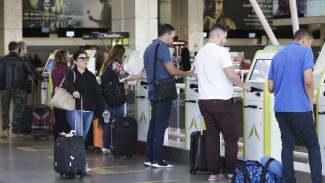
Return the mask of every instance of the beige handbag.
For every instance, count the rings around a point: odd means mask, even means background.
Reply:
[[[55,88],[55,93],[51,100],[50,101],[50,105],[56,108],[62,109],[64,110],[71,111],[75,109],[75,104],[73,96],[68,92],[67,93],[66,89],[62,88],[62,85],[66,77],[66,75],[61,82],[60,86]],[[74,82],[75,80],[75,74],[73,71],[74,77]]]

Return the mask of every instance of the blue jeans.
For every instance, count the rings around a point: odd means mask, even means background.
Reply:
[[[311,112],[275,112],[275,115],[278,122],[281,133],[282,147],[282,153],[281,155],[283,167],[284,168],[283,173],[286,183],[296,183],[294,168],[293,163],[293,152],[295,144],[295,134],[301,136],[304,141],[305,146],[307,147],[311,173],[312,183],[322,183],[322,166],[321,161],[320,148],[318,138],[316,132],[314,120]]]
[[[81,121],[80,110],[77,110],[76,113],[76,129],[75,128],[74,115],[74,111],[67,111],[66,113],[68,122],[71,128],[71,130],[76,130],[76,134],[78,136],[83,136],[84,140],[86,139],[90,126],[92,123],[93,116],[94,112],[92,111],[83,112],[83,131],[81,134]]]
[[[170,118],[172,107],[172,100],[168,100],[164,101],[151,101],[151,107],[152,109],[151,114],[151,118],[148,131],[147,137],[147,141],[146,154],[147,158],[146,161],[156,162],[160,162],[163,161],[163,147],[164,137],[165,131],[168,126]]]
[[[107,108],[110,113],[110,117],[109,121],[111,122],[114,118],[118,117],[124,114],[124,106],[125,104],[120,106],[115,108],[115,109],[108,105],[107,104]],[[111,132],[110,134],[110,123],[105,123],[104,130],[104,148],[107,148],[107,150],[110,146],[110,138],[111,140],[110,136]]]

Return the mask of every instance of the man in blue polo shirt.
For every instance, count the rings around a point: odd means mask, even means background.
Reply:
[[[165,131],[168,126],[169,121],[172,108],[172,100],[166,100],[158,101],[154,93],[154,87],[152,83],[155,75],[156,80],[160,80],[170,78],[174,76],[184,77],[188,76],[193,75],[193,72],[188,72],[182,71],[176,68],[172,61],[168,46],[172,43],[176,33],[174,28],[170,24],[165,24],[160,27],[158,34],[158,39],[154,40],[146,49],[144,55],[144,65],[149,85],[149,89],[148,93],[149,99],[151,103],[151,118],[150,122],[147,136],[146,159],[144,163],[145,166],[151,166],[157,168],[169,168],[175,166],[167,163],[163,160],[163,147],[164,137]],[[154,63],[155,51],[158,44],[157,57],[156,71],[154,74]]]
[[[287,183],[292,183],[296,182],[293,164],[293,152],[295,144],[295,133],[302,137],[307,148],[308,152],[311,173],[312,183],[322,183],[322,168],[319,141],[316,132],[312,109],[313,104],[314,92],[313,77],[314,57],[311,49],[311,45],[313,41],[313,37],[307,30],[299,29],[294,35],[294,41],[290,43],[282,50],[275,55],[272,61],[268,77],[268,90],[275,95],[275,101],[274,106],[275,116],[278,122],[281,133],[282,145],[282,161],[284,169],[284,178]]]

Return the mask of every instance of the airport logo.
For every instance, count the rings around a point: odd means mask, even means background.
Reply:
[[[257,131],[255,124],[254,124],[251,130],[250,131],[249,138],[251,138],[254,134],[259,141],[260,139],[260,138]]]
[[[147,123],[146,117],[144,113],[143,111],[140,117],[140,124],[143,120],[145,124],[146,123]]]
[[[189,129],[189,130],[193,128],[195,128],[197,131],[198,129],[195,118],[194,116],[191,121],[191,123]]]

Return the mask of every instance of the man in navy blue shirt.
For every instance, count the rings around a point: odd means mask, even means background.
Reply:
[[[146,49],[144,55],[144,65],[146,73],[149,86],[148,96],[151,103],[151,120],[149,126],[147,137],[146,158],[144,165],[147,166],[151,166],[157,168],[169,168],[175,166],[167,163],[163,160],[163,147],[164,137],[165,131],[168,126],[169,121],[172,108],[172,100],[166,100],[158,101],[154,93],[153,79],[155,74],[156,80],[160,80],[170,78],[174,76],[184,77],[193,75],[193,72],[188,72],[182,71],[176,68],[172,61],[168,46],[172,43],[176,33],[174,27],[168,24],[165,24],[160,27],[158,34],[158,39],[153,40],[153,41]],[[156,47],[159,43],[159,46],[157,52],[156,72],[154,74],[154,57]]]
[[[282,147],[282,161],[284,169],[284,178],[287,183],[292,183],[296,182],[293,164],[293,152],[295,144],[295,133],[302,137],[307,148],[308,152],[311,173],[312,183],[322,183],[322,166],[321,161],[320,148],[315,126],[312,109],[313,104],[314,92],[313,77],[314,57],[311,49],[311,45],[313,41],[313,37],[307,30],[299,29],[294,35],[294,41],[290,43],[282,50],[275,55],[272,61],[268,77],[268,89],[272,94],[274,91],[275,101],[274,106],[275,116],[278,122],[281,133]]]

